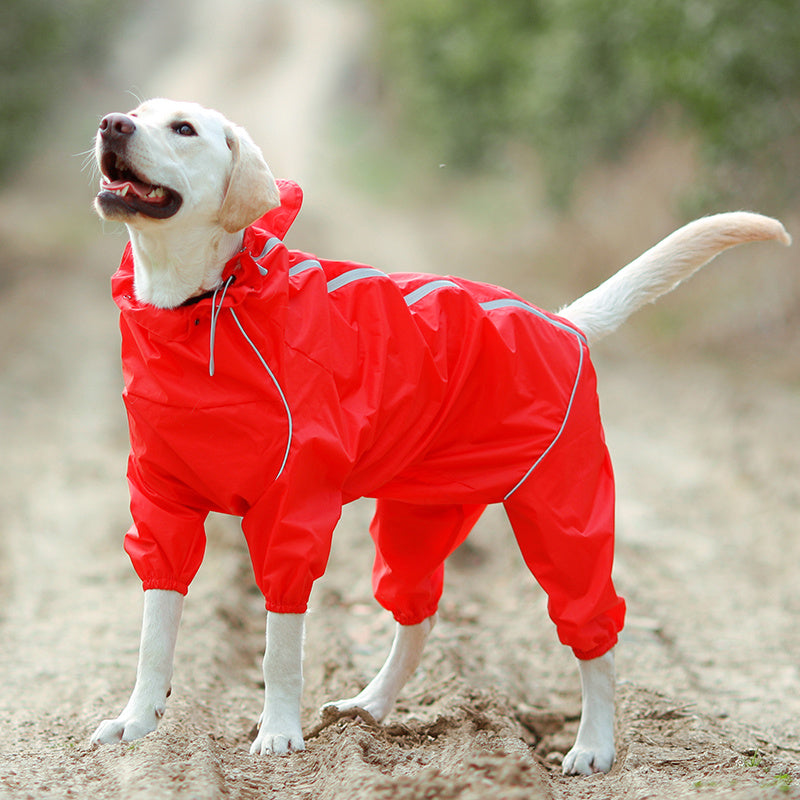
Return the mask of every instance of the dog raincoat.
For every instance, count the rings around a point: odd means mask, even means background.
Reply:
[[[615,644],[625,607],[612,586],[614,483],[599,416],[594,373],[584,336],[567,321],[538,309],[504,289],[457,278],[418,274],[386,274],[368,265],[326,260],[287,248],[282,240],[299,211],[303,195],[294,183],[280,182],[282,204],[245,230],[242,250],[226,264],[219,290],[169,311],[140,303],[135,299],[130,244],[111,283],[121,313],[122,357],[131,446],[128,469],[133,522],[124,544],[144,587],[187,592],[205,551],[204,519],[211,510],[241,516],[256,578],[270,612],[305,612],[313,582],[325,571],[333,531],[344,503],[363,496],[378,498],[371,531],[376,548],[373,582],[376,598],[403,624],[416,624],[435,612],[441,592],[445,559],[464,539],[488,503],[504,504],[526,563],[549,596],[548,609],[561,638],[581,659],[600,656]]]

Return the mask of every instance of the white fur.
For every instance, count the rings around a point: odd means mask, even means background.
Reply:
[[[259,151],[245,133],[216,112],[195,105],[159,100],[143,104],[130,115],[136,126],[125,155],[143,178],[181,193],[184,203],[176,215],[165,221],[123,214],[133,245],[136,296],[141,301],[165,308],[177,307],[188,298],[218,286],[224,265],[241,245],[241,229],[278,202],[276,185]],[[745,241],[776,239],[788,245],[790,238],[779,221],[741,211],[698,220],[676,231],[595,289],[561,311],[593,341],[612,331],[639,307],[670,290],[722,250]],[[92,743],[128,741],[153,731],[164,714],[183,599],[178,593],[152,590],[145,592],[143,627],[136,682],[129,702],[116,719],[103,722],[92,737]],[[265,694],[258,735],[250,750],[257,754],[283,754],[304,749],[300,718],[304,616],[268,613],[263,667]],[[609,771],[614,759],[614,658],[612,650],[599,658],[579,662],[582,688],[582,711],[577,740],[562,763],[565,775]],[[398,625],[388,659],[373,680],[355,697],[328,704],[343,712],[359,707],[381,721],[390,711],[403,686],[419,664],[425,643],[435,623],[435,616],[413,626]],[[187,119],[198,131],[197,137],[176,137],[173,122]],[[105,145],[98,134],[97,150],[99,161]]]
[[[742,243],[763,240],[776,240],[786,245],[791,244],[791,239],[781,223],[775,219],[748,212],[729,212],[698,219],[682,227],[651,248],[599,286],[561,310],[559,314],[572,322],[585,333],[590,342],[594,342],[615,330],[635,311],[673,289],[724,250]]]
[[[406,626],[396,623],[395,634],[389,655],[382,668],[364,689],[355,697],[331,702],[325,705],[343,712],[358,708],[368,712],[378,723],[388,715],[404,685],[419,665],[425,644],[437,620],[436,614],[416,625]]]
[[[263,672],[265,687],[264,707],[260,717],[258,734],[251,747],[251,754],[284,754],[305,749],[300,722],[300,706],[303,682],[302,669],[302,656],[305,614],[281,614],[269,612],[267,616],[265,655],[263,661]]]
[[[92,744],[135,740],[155,730],[165,711],[172,677],[174,653],[183,604],[183,596],[177,592],[158,590],[148,590],[144,595],[144,607],[138,666],[135,685],[128,703],[116,719],[103,721],[90,739]]]
[[[575,744],[565,757],[562,766],[563,773],[570,775],[588,775],[598,772],[609,772],[615,757],[614,732],[614,699],[616,683],[614,653],[613,649],[599,658],[579,662],[582,690],[582,707],[579,728]]]

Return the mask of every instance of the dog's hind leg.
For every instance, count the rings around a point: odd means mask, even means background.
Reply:
[[[324,708],[333,707],[342,712],[354,709],[361,709],[367,712],[377,721],[382,721],[391,710],[400,691],[419,665],[424,646],[437,618],[436,614],[415,625],[403,625],[396,623],[395,635],[388,658],[378,673],[358,695],[352,698],[327,703]]]
[[[574,745],[565,757],[562,766],[563,773],[567,775],[590,775],[597,772],[608,772],[615,759],[614,732],[614,710],[615,676],[614,654],[613,649],[602,656],[594,659],[579,661],[582,690],[582,710],[578,734]]]
[[[442,504],[416,505],[394,500],[379,499],[370,532],[377,548],[373,572],[373,588],[376,599],[383,607],[392,612],[397,622],[394,640],[388,658],[379,672],[361,693],[350,699],[335,701],[326,705],[344,711],[360,708],[369,713],[377,721],[384,719],[391,709],[400,691],[419,664],[425,643],[437,619],[436,612],[442,591],[445,559],[463,542],[485,508],[477,504]]]
[[[617,594],[612,579],[614,547],[614,492],[613,473],[600,422],[599,408],[592,367],[585,361],[580,379],[576,383],[561,431],[529,479],[508,496],[504,505],[525,562],[548,596],[548,611],[562,643],[571,647],[579,661],[583,693],[582,717],[577,742],[562,764],[566,774],[583,774],[610,770],[614,757],[614,700],[615,678],[612,650],[624,623],[625,603]]]

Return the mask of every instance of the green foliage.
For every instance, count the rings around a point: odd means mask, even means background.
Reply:
[[[92,67],[106,42],[110,28],[118,18],[122,4],[117,0],[2,0],[0,7],[0,177],[6,177],[26,154],[35,141],[37,131],[54,99],[60,95],[68,97],[73,90],[77,70]]]
[[[768,781],[768,785],[775,788],[784,793],[788,793],[790,790],[793,783],[793,777],[787,773],[782,773],[774,776]]]
[[[800,195],[800,154],[796,138],[800,119],[800,29],[794,0],[573,0],[375,0],[382,31],[381,51],[386,82],[403,116],[440,149],[442,161],[468,166],[494,155],[509,139],[528,143],[539,153],[556,199],[566,200],[574,178],[590,163],[619,154],[646,122],[675,114],[697,134],[706,162],[713,167],[721,188],[755,180],[784,201]]]

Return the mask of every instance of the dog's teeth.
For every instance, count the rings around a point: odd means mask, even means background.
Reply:
[[[147,195],[148,198],[159,199],[165,197],[166,191],[161,187],[154,187]]]

